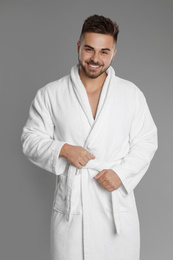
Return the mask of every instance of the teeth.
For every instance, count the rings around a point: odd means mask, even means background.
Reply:
[[[89,64],[90,66],[94,68],[98,68],[100,66],[96,65],[93,65]]]

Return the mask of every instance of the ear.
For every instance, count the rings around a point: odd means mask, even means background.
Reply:
[[[112,59],[113,60],[116,54],[117,50],[116,48],[115,48]]]
[[[79,54],[80,45],[80,41],[78,41],[77,44],[77,51]]]

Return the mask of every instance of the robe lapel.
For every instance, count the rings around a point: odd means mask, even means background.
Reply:
[[[90,125],[91,129],[88,136],[85,141],[84,148],[92,148],[92,144],[98,132],[99,127],[101,123],[104,119],[105,113],[110,103],[110,99],[115,83],[114,78],[115,72],[111,66],[107,71],[108,75],[103,86],[102,91],[100,97],[95,120],[92,115],[92,112],[86,90],[81,81],[79,75],[78,71],[79,67],[74,65],[71,72],[71,77],[72,83],[77,99],[87,118]],[[68,188],[67,201],[66,215],[67,221],[71,221],[71,204],[72,206],[71,196],[74,178],[75,176],[80,170],[78,170],[71,164],[68,171],[68,179],[67,184]],[[117,233],[120,233],[121,228],[121,224],[119,220],[119,203],[117,195],[117,190],[111,193],[112,197],[112,201],[114,221]],[[82,178],[83,200],[83,204],[85,208],[84,213],[84,218],[85,226],[87,226],[87,206],[88,202],[87,201],[87,197],[84,192],[85,188],[87,190],[86,184],[87,182],[88,174],[81,174]],[[81,171],[88,171],[88,166],[82,168]],[[87,228],[84,228],[85,232],[85,239],[87,236]],[[98,171],[99,171],[100,166],[97,165]],[[99,164],[102,165],[100,161]]]
[[[93,118],[91,109],[88,98],[87,93],[84,86],[81,81],[78,72],[79,68],[78,66],[74,66],[73,68],[72,66],[71,75],[72,85],[78,101],[86,116],[91,127],[93,127],[92,126],[94,122],[94,118]]]
[[[71,71],[71,78],[74,90],[75,93],[79,103],[85,114],[91,127],[91,130],[88,136],[85,141],[84,147],[86,147],[91,146],[92,142],[93,142],[99,128],[99,126],[104,117],[104,113],[106,110],[109,104],[109,97],[111,94],[111,90],[112,86],[111,82],[113,77],[115,74],[114,70],[111,66],[107,71],[107,76],[103,86],[99,100],[99,103],[97,109],[95,120],[94,120],[88,98],[87,93],[78,73],[79,68],[78,66],[74,66]]]

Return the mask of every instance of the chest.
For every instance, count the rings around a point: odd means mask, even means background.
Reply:
[[[98,90],[93,92],[92,93],[88,92],[87,93],[88,98],[92,113],[94,120],[95,118],[99,102],[101,91],[101,89]]]
[[[61,140],[77,145],[83,145],[86,139],[94,129],[97,129],[97,133],[95,136],[103,141],[99,145],[106,143],[110,146],[108,139],[116,141],[116,146],[119,146],[124,140],[126,138],[130,128],[132,117],[133,119],[133,111],[132,107],[134,102],[129,102],[125,97],[123,93],[114,92],[109,95],[109,99],[102,100],[101,91],[96,92],[88,93],[87,92],[84,100],[79,99],[74,92],[67,92],[64,94],[58,93],[58,95],[54,95],[54,105],[52,108],[52,112],[53,120],[55,127],[55,139]],[[92,113],[93,119],[96,115],[97,111],[99,112],[96,121],[93,120],[93,125],[88,119],[88,114]],[[102,104],[100,109],[97,108]]]

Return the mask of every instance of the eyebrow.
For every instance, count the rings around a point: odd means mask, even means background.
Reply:
[[[87,47],[93,50],[94,50],[94,47],[93,47],[89,45],[84,45],[84,47]],[[104,48],[100,49],[102,50],[105,51],[103,50],[111,51],[109,48]]]

